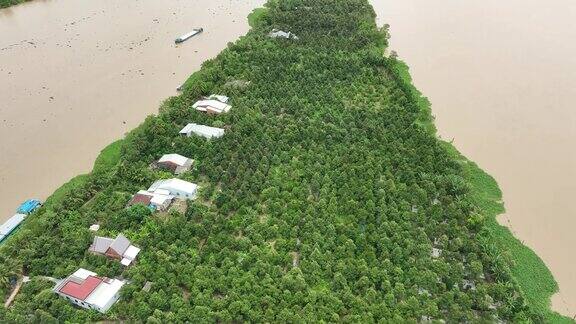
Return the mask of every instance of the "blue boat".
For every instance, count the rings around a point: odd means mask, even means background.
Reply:
[[[20,205],[20,206],[17,211],[17,213],[25,214],[28,215],[38,208],[42,205],[41,201],[40,201],[36,199],[29,199]]]

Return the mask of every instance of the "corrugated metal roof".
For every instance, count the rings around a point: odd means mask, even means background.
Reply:
[[[184,156],[177,154],[165,154],[160,158],[158,162],[160,163],[165,162],[170,162],[175,164],[179,166],[184,166],[190,159]]]
[[[137,256],[141,250],[141,249],[132,245],[130,245],[128,249],[125,252],[123,256],[128,259],[132,260],[136,259]]]
[[[120,255],[123,255],[130,245],[130,241],[123,235],[119,234],[114,241],[110,246],[110,250],[111,249],[115,251]]]
[[[138,193],[130,200],[129,204],[130,206],[138,204],[142,204],[147,205],[149,204],[152,198],[152,196],[150,195],[146,195],[139,193]]]
[[[157,190],[166,190],[173,194],[176,192],[183,192],[191,194],[195,193],[197,189],[197,185],[177,178],[162,180],[155,181],[148,190],[150,192],[154,192]]]
[[[269,34],[270,37],[275,38],[284,38],[288,39],[291,38],[298,39],[298,38],[294,33],[282,31],[282,30],[273,29]]]
[[[114,240],[109,238],[97,236],[95,236],[92,244],[89,249],[90,252],[94,252],[104,254],[108,249],[110,247]]]
[[[213,94],[206,98],[209,100],[217,100],[224,103],[228,103],[229,101],[229,97],[222,95]]]
[[[193,106],[193,108],[194,108],[201,111],[205,111],[210,110],[218,113],[227,112],[230,110],[231,106],[225,103],[218,100],[214,100],[210,99],[211,100],[201,100],[196,102]]]
[[[225,131],[224,129],[190,123],[183,128],[180,132],[182,134],[190,135],[191,133],[208,138],[219,137],[223,136]]]

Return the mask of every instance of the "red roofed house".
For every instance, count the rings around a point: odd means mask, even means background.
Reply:
[[[123,280],[111,279],[103,277],[99,277],[93,272],[80,268],[73,274],[66,278],[56,285],[54,292],[75,304],[86,309],[94,309],[104,314],[119,298],[119,292],[125,283]]]

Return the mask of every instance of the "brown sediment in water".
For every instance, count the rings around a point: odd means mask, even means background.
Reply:
[[[530,0],[474,0],[470,1],[446,0],[441,2],[422,0],[371,0],[382,24],[391,24],[391,46],[410,67],[416,87],[430,99],[439,134],[445,139],[452,140],[460,151],[496,178],[502,190],[507,211],[505,217],[515,236],[536,252],[551,270],[560,287],[560,293],[552,297],[552,309],[571,317],[576,313],[576,270],[572,248],[576,245],[576,205],[572,200],[576,195],[576,110],[573,106],[576,89],[576,27],[576,3],[568,0],[549,2]]]
[[[204,0],[126,1],[55,0],[51,1],[34,1],[0,11],[0,223],[12,216],[19,203],[28,198],[46,198],[58,187],[72,177],[90,171],[93,162],[101,149],[139,124],[148,115],[156,112],[162,100],[176,94],[175,89],[206,60],[217,55],[230,42],[245,34],[249,28],[246,17],[253,9],[262,5],[265,0]],[[198,27],[204,27],[203,33],[177,46],[173,45],[175,38]]]

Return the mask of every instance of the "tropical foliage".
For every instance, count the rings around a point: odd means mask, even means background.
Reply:
[[[485,215],[474,201],[461,163],[434,134],[429,111],[422,109],[402,75],[403,67],[396,59],[383,56],[387,41],[386,30],[376,28],[374,11],[366,0],[273,0],[251,17],[252,30],[189,79],[182,95],[165,101],[158,116],[148,117],[145,122],[107,152],[89,176],[62,190],[23,226],[0,250],[0,279],[23,273],[31,277],[9,310],[0,309],[0,317],[10,322],[87,321],[110,319],[156,322],[237,322],[353,322],[446,320],[452,322],[477,321],[540,321],[542,316],[527,306],[500,250],[487,238]],[[164,153],[178,153],[196,159],[195,168],[181,177],[201,185],[201,196],[183,211],[151,214],[145,206],[125,207],[133,193],[170,174],[149,168],[149,164]],[[40,276],[63,277],[82,266],[105,276],[127,278],[131,283],[123,289],[121,301],[106,315],[76,308],[50,292],[51,283]],[[102,224],[99,234],[113,236],[121,232],[143,249],[136,264],[125,270],[117,262],[87,253],[93,234],[87,228],[94,223]],[[196,112],[190,105],[201,96],[220,92],[233,98],[230,113],[213,117]],[[180,137],[178,131],[189,122],[226,127],[226,136],[216,140]],[[294,33],[299,39],[272,39],[267,34],[274,28]],[[0,282],[4,295],[10,293],[9,279]],[[153,283],[150,292],[141,290],[147,280]]]

